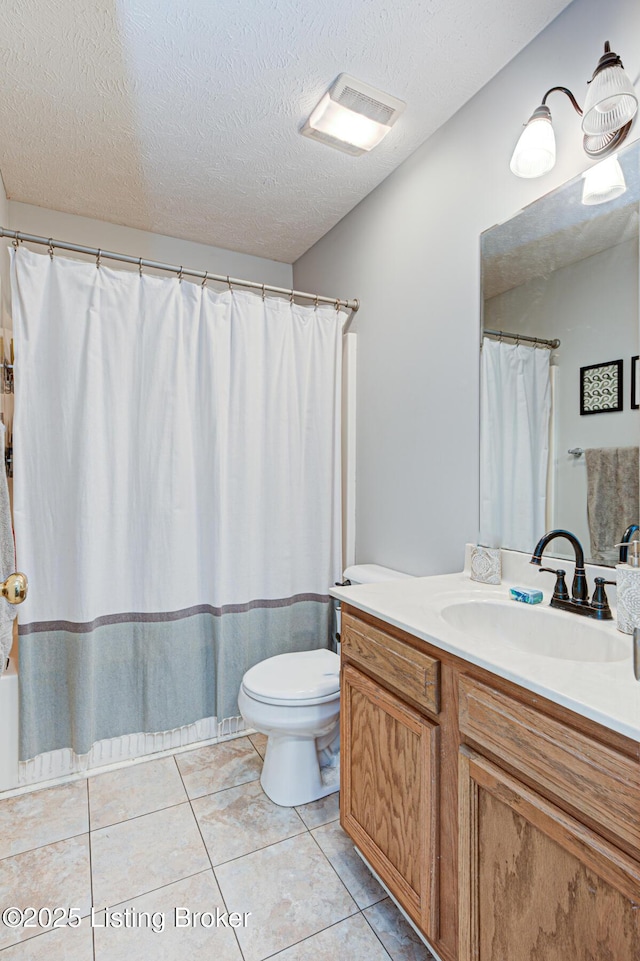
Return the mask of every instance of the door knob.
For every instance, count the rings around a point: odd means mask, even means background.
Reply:
[[[23,602],[27,596],[28,590],[28,580],[26,575],[21,572],[13,572],[0,586],[0,592],[10,604],[17,605]]]

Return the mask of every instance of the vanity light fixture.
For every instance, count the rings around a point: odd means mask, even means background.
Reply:
[[[407,106],[404,102],[346,74],[340,74],[321,99],[300,131],[304,135],[355,156],[363,154],[379,144]]]
[[[578,114],[582,117],[583,147],[587,155],[594,159],[601,159],[608,156],[618,148],[628,134],[638,107],[638,101],[632,83],[624,71],[620,57],[612,52],[608,40],[604,46],[604,52],[597,65],[589,85],[584,110],[579,105],[571,91],[565,87],[552,87],[545,94],[540,105],[529,119],[516,145],[509,168],[518,176],[528,178],[541,176],[551,170],[555,163],[555,138],[551,121],[551,113],[546,103],[548,96],[557,91],[566,94]]]

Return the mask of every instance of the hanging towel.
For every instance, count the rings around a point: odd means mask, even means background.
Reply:
[[[4,460],[6,426],[0,422],[0,435],[1,439],[0,450],[2,457],[0,464],[0,581],[4,581],[9,575],[15,571],[15,550],[11,516],[9,496]],[[12,646],[13,634],[13,624],[15,617],[15,608],[4,598],[0,598],[0,675],[4,672],[6,662]]]
[[[587,510],[593,562],[615,564],[618,556],[615,545],[619,543],[623,533],[630,524],[637,523],[640,515],[639,504],[639,447],[612,447],[585,450],[587,477]]]

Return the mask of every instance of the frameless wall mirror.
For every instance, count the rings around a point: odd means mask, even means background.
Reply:
[[[480,543],[530,552],[541,534],[553,528],[567,528],[578,536],[589,560],[612,565],[618,561],[618,544],[627,526],[639,523],[638,499],[640,403],[640,371],[637,367],[640,347],[638,238],[640,189],[640,144],[635,142],[617,154],[626,189],[608,201],[594,203],[582,175],[535,202],[507,222],[489,229],[481,236],[482,294]],[[573,558],[569,544],[559,539],[555,556]]]

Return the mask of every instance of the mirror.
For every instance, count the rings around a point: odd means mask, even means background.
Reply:
[[[617,544],[628,524],[639,522],[637,506],[640,372],[636,367],[640,347],[638,250],[640,185],[640,143],[633,143],[617,155],[628,187],[624,194],[608,202],[591,206],[582,203],[583,175],[529,205],[506,223],[491,228],[481,236],[483,331],[502,331],[561,343],[555,350],[525,342],[529,353],[543,351],[550,361],[549,375],[548,464],[539,498],[542,512],[533,527],[540,535],[555,527],[573,531],[584,546],[586,558],[598,563],[615,564],[618,558]],[[489,375],[483,372],[481,423],[481,483],[488,489],[484,467],[490,458],[489,436],[502,416],[498,400],[486,400]],[[527,487],[527,477],[516,477],[523,462],[516,451],[502,461],[503,476],[493,479],[506,491]],[[530,535],[495,531],[492,545],[531,552],[536,542]],[[574,558],[567,541],[557,540],[550,550],[555,556]],[[536,455],[527,471],[535,473],[541,462]],[[615,476],[603,484],[613,459]],[[502,337],[503,343],[516,347],[516,338]],[[521,416],[519,412],[512,433],[520,432]],[[481,490],[481,525],[486,496]],[[605,382],[614,389],[603,391]],[[614,410],[619,397],[621,410]],[[492,344],[501,338],[491,335]]]

